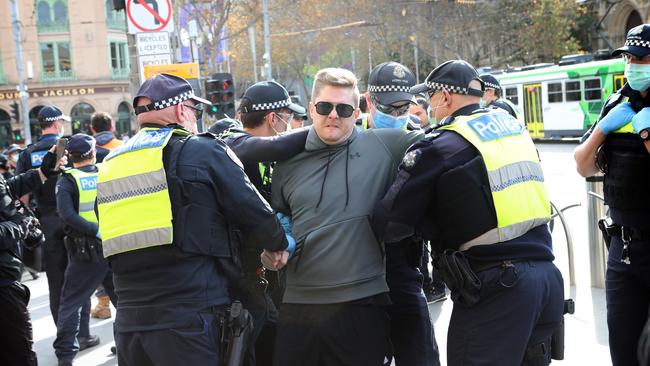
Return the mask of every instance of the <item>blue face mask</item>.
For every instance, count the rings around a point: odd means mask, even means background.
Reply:
[[[407,123],[408,119],[407,115],[399,117],[395,117],[391,115],[386,114],[378,110],[377,110],[375,114],[373,115],[372,120],[376,128],[403,128],[406,123]]]
[[[644,91],[650,88],[650,65],[646,64],[635,64],[627,63],[625,67],[625,76],[631,88],[637,91]]]

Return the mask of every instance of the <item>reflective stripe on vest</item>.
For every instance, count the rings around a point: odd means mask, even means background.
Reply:
[[[536,149],[525,128],[508,113],[489,112],[457,117],[452,124],[443,126],[438,129],[455,131],[476,147],[482,156],[486,166],[497,218],[498,227],[461,246],[462,251],[474,245],[492,244],[517,238],[537,226],[547,223],[550,219],[550,204],[544,184],[544,177]]]
[[[79,209],[79,215],[87,221],[96,223],[98,222],[95,210],[95,204],[97,193],[97,180],[98,172],[85,172],[78,169],[67,169],[65,172],[71,175],[75,181],[79,195],[78,205]]]
[[[143,128],[134,137],[107,156],[99,173],[97,185],[97,201],[100,220],[99,225],[103,243],[103,252],[106,257],[130,251],[156,246],[172,244],[173,233],[171,205],[163,162],[163,150],[174,133],[187,137],[191,133],[182,129],[160,128]]]

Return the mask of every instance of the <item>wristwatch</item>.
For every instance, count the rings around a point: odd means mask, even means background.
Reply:
[[[646,129],[642,129],[639,133],[639,137],[642,139],[640,140],[646,141],[650,140],[650,128],[644,128]]]

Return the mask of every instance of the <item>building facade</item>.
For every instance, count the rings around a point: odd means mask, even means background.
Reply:
[[[596,45],[595,49],[616,49],[624,44],[626,35],[628,30],[636,26],[650,21],[650,0],[596,0],[594,5],[600,26],[598,26],[597,31],[598,35],[595,39]]]
[[[32,142],[41,134],[36,117],[41,107],[52,104],[58,106],[66,114],[71,116],[72,121],[65,126],[65,135],[80,132],[89,133],[90,115],[96,111],[108,112],[115,120],[118,134],[128,133],[132,130],[131,96],[129,92],[129,79],[130,68],[124,11],[112,11],[112,0],[19,0],[18,4],[21,29],[23,57],[27,89],[29,96],[28,105]],[[0,28],[6,30],[0,33],[0,148],[14,142],[22,143],[24,123],[12,117],[12,104],[21,102],[16,88],[19,82],[16,64],[16,50],[12,30],[11,1],[2,1],[0,11],[8,16],[0,17]]]

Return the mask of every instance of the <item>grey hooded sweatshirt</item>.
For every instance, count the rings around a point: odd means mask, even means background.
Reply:
[[[368,220],[377,201],[382,198],[393,181],[399,164],[407,148],[423,136],[419,131],[408,132],[398,129],[376,129],[361,131],[354,129],[349,139],[344,143],[337,145],[326,145],[318,136],[312,126],[307,136],[305,151],[288,160],[277,164],[273,172],[272,205],[276,210],[292,216],[293,222],[292,232],[297,244],[295,253],[288,263],[286,288],[283,303],[317,304],[340,303],[360,299],[389,291],[386,283],[383,245],[376,240]]]

